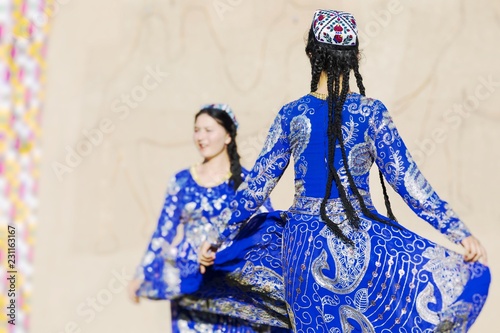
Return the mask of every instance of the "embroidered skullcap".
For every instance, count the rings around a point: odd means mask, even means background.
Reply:
[[[318,42],[329,44],[343,48],[349,48],[356,47],[358,42],[358,35],[356,22],[354,16],[351,14],[346,12],[331,10],[317,10],[314,15],[312,27],[315,37]]]
[[[201,107],[201,110],[206,109],[217,109],[226,112],[229,116],[233,122],[236,128],[237,129],[239,125],[237,121],[233,111],[229,105],[221,103],[217,103],[219,104],[206,104]]]

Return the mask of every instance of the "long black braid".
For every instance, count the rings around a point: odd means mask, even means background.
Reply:
[[[224,111],[219,109],[213,108],[206,108],[199,111],[195,116],[195,120],[202,114],[207,114],[215,120],[222,126],[223,126],[227,133],[230,135],[231,141],[227,146],[227,151],[230,161],[230,168],[231,174],[230,181],[232,184],[234,190],[236,190],[243,181],[242,174],[242,168],[240,162],[240,157],[237,148],[236,138],[237,132],[236,126],[229,115]]]
[[[383,191],[383,193],[385,205],[387,212],[389,218],[394,221],[398,221],[393,213],[386,187],[382,171],[379,168],[379,178]],[[359,90],[361,95],[366,96],[362,77],[359,71],[359,64],[357,61],[353,69],[357,84]]]
[[[328,173],[325,194],[321,204],[320,213],[321,217],[336,236],[349,245],[354,244],[328,216],[327,209],[327,202],[331,195],[332,183],[335,182],[348,221],[354,228],[358,228],[360,219],[342,183],[334,164],[336,147],[338,142],[342,156],[343,165],[346,173],[349,186],[360,205],[361,211],[367,217],[389,225],[395,226],[394,222],[396,220],[392,211],[381,171],[379,171],[384,197],[389,219],[384,219],[378,216],[368,209],[349,169],[342,131],[342,111],[349,92],[349,82],[351,69],[354,73],[358,88],[361,95],[365,96],[365,89],[359,69],[359,52],[358,47],[349,49],[340,49],[330,45],[317,42],[311,27],[309,34],[308,42],[305,50],[311,61],[311,91],[316,91],[322,71],[327,74],[328,102],[328,127],[327,131],[328,147]]]
[[[235,134],[231,136],[232,141],[228,144],[227,149],[230,160],[230,170],[232,174],[230,178],[232,182],[234,190],[236,190],[243,181],[242,176],[242,168],[240,162],[240,155],[238,154],[236,140],[235,142],[236,132],[234,132]]]

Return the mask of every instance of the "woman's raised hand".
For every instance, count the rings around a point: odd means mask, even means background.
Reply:
[[[139,298],[136,293],[137,291],[140,287],[142,283],[142,280],[140,279],[135,279],[131,281],[130,282],[127,287],[127,293],[130,300],[134,303],[139,303]]]
[[[478,261],[485,265],[488,265],[487,260],[487,254],[485,249],[479,241],[479,240],[472,235],[462,240],[461,244],[464,246],[465,250],[464,259],[468,262],[473,262]]]
[[[215,257],[215,253],[212,249],[212,245],[208,242],[204,242],[201,246],[199,251],[199,255],[198,257],[200,265],[200,271],[203,275],[206,271],[206,267],[210,266],[214,264]]]

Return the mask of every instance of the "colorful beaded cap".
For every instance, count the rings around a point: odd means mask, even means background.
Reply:
[[[206,104],[202,106],[200,110],[207,109],[217,109],[225,112],[229,115],[233,122],[236,128],[237,129],[239,125],[234,114],[234,113],[229,105],[220,103],[218,104]]]
[[[357,44],[357,28],[355,19],[352,14],[346,12],[331,10],[317,10],[314,15],[312,26],[316,40],[320,42],[343,47],[355,47]]]

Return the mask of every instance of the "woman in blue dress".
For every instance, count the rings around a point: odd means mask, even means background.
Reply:
[[[271,327],[258,324],[258,320],[252,320],[252,316],[239,315],[238,311],[245,307],[245,299],[232,300],[232,307],[212,312],[209,307],[200,307],[195,304],[208,304],[203,294],[205,289],[212,290],[211,286],[198,288],[201,282],[208,285],[218,284],[217,277],[205,276],[202,282],[198,276],[191,278],[193,271],[198,272],[197,251],[203,241],[209,239],[211,234],[217,234],[225,228],[212,223],[215,219],[227,206],[236,189],[241,183],[243,178],[248,172],[241,168],[235,139],[238,125],[234,114],[228,105],[222,104],[204,105],[195,117],[194,140],[204,162],[179,172],[169,181],[166,197],[159,221],[135,278],[129,285],[129,295],[133,302],[139,302],[139,296],[151,299],[171,299],[172,319],[172,332],[269,332]],[[272,210],[270,203],[266,202],[260,212]],[[197,295],[190,295],[195,289],[199,291]]]
[[[283,295],[294,332],[346,333],[351,332],[466,332],[475,321],[486,300],[490,279],[485,250],[447,203],[438,196],[419,170],[397,130],[386,107],[379,100],[367,98],[358,66],[359,52],[356,22],[352,14],[331,10],[317,10],[308,35],[306,53],[310,60],[312,76],[310,93],[282,107],[275,119],[261,153],[249,175],[238,190],[230,208],[221,216],[231,216],[216,245],[203,244],[199,256],[202,271],[215,263],[211,270],[239,271],[238,282],[253,281],[252,292],[263,294],[269,280],[255,280],[255,270],[245,270],[251,261],[244,255],[238,255],[241,234],[252,228],[251,216],[266,199],[293,158],[295,177],[295,193],[293,205],[282,214],[285,221],[280,246],[284,283]],[[466,255],[461,255],[409,231],[395,220],[385,188],[384,178],[415,213],[453,241],[464,246]],[[388,217],[378,213],[371,202],[368,178],[373,162],[377,165],[380,173]],[[355,77],[360,93],[351,92],[349,82],[352,72]],[[222,246],[216,254],[212,252],[214,247]]]

